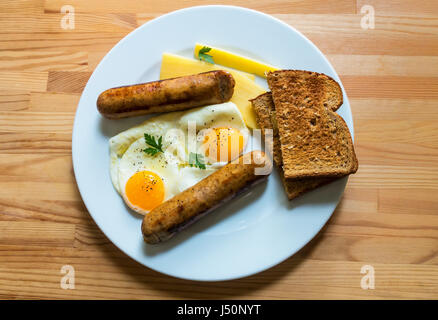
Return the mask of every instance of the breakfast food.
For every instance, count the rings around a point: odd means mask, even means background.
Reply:
[[[291,179],[286,179],[282,170],[283,162],[280,140],[275,118],[275,107],[273,102],[271,93],[267,92],[251,100],[257,119],[258,124],[264,136],[267,129],[272,130],[272,141],[273,159],[275,164],[278,168],[288,199],[291,200],[306,192],[333,181],[333,178],[313,178]]]
[[[335,112],[342,103],[342,91],[338,83],[331,78],[323,74],[298,70],[280,70],[268,73],[267,81],[272,93],[281,146],[284,174],[285,178],[330,177],[340,177],[357,171],[358,164],[349,130],[343,119]]]
[[[255,74],[261,77],[266,78],[266,73],[270,71],[274,71],[278,69],[278,68],[262,62],[246,57],[239,55],[233,53],[219,48],[208,46],[201,44],[197,43],[194,50],[194,54],[197,59],[205,60],[210,62],[246,72],[251,74]]]
[[[183,110],[204,105],[221,103],[228,101],[232,97],[235,83],[233,76],[228,72],[221,70],[217,70],[208,72],[187,76],[140,84],[109,89],[100,94],[97,101],[97,106],[100,113],[105,117],[111,119],[116,119],[147,114],[158,112],[167,112]]]
[[[155,244],[169,239],[177,233],[201,218],[225,202],[232,199],[252,186],[266,179],[267,175],[256,175],[255,168],[268,165],[271,166],[269,158],[262,151],[254,151],[241,156],[236,163],[230,163],[220,169],[198,183],[155,208],[144,217],[142,225],[142,232],[145,241],[150,244]]]
[[[127,206],[144,217],[141,228],[144,240],[149,244],[155,244],[169,239],[227,201],[267,178],[272,169],[272,163],[268,154],[254,149],[252,133],[247,127],[255,129],[260,127],[265,138],[272,134],[272,140],[265,139],[265,146],[273,150],[273,159],[278,168],[288,199],[293,199],[302,194],[356,171],[358,166],[349,130],[342,118],[334,112],[342,105],[343,93],[338,83],[326,75],[313,72],[294,70],[279,70],[273,66],[220,49],[197,44],[195,48],[195,60],[167,53],[163,54],[159,81],[109,89],[100,94],[97,101],[98,110],[105,118],[116,119],[158,112],[163,114],[148,119],[141,124],[124,131],[110,139],[110,172],[113,185]],[[270,93],[256,83],[254,74],[267,78]],[[236,69],[229,69],[216,64],[221,64]]]
[[[240,111],[247,126],[253,129],[258,128],[256,122],[255,115],[249,100],[267,91],[244,74],[238,71],[228,71],[233,75],[235,82],[234,92],[230,100],[232,102],[236,104]],[[160,79],[177,77],[198,72],[200,66],[214,67],[216,70],[221,69],[230,70],[223,67],[196,60],[165,53],[162,57],[162,62],[161,66]]]
[[[130,208],[140,214],[146,214],[157,206],[195,184],[222,167],[235,156],[237,157],[245,151],[249,137],[249,131],[245,126],[240,112],[233,103],[228,102],[184,111],[168,113],[149,119],[139,125],[118,134],[110,139],[110,169],[112,182],[115,188]],[[190,125],[197,129],[194,133],[195,145],[192,151],[188,145],[188,134]],[[219,149],[230,153],[226,159],[219,157]],[[237,150],[236,155],[231,154],[231,149]],[[225,144],[226,148],[219,148]]]
[[[164,79],[171,78],[178,76],[182,76],[205,72],[216,70],[224,70],[232,74],[234,78],[241,76],[244,76],[254,81],[256,75],[228,68],[214,64],[212,64],[199,60],[184,57],[170,53],[166,52],[162,54],[162,59],[160,73],[160,79]]]

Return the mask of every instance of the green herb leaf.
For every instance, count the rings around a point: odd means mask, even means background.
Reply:
[[[151,135],[145,133],[144,135],[145,141],[150,147],[143,149],[143,152],[153,156],[160,152],[163,152],[162,147],[162,137],[161,135],[158,139],[158,141],[156,141],[155,137]]]
[[[211,64],[214,64],[214,61],[212,56],[208,54],[206,53],[212,50],[211,49],[211,48],[205,46],[201,48],[198,53],[199,60],[202,60],[207,62]]]
[[[190,167],[196,167],[200,169],[204,169],[205,170],[206,168],[203,157],[201,154],[191,152],[189,155],[189,163]]]
[[[160,151],[154,148],[150,147],[147,148],[143,150],[143,151],[148,154],[153,156],[159,152],[160,152]]]

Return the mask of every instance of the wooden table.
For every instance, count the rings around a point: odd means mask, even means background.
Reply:
[[[167,12],[184,7],[215,2],[195,0],[178,1],[90,0],[0,0],[0,299],[137,298],[145,299],[192,298],[272,299],[321,298],[373,299],[378,298],[438,298],[438,2],[409,0],[261,0],[257,1],[227,0],[221,3],[247,6],[271,14],[300,30],[325,53],[339,74],[350,99],[355,125],[356,149],[360,164],[359,172],[350,178],[342,200],[330,221],[317,237],[295,256],[262,273],[236,281],[204,283],[174,279],[141,266],[116,248],[102,233],[88,214],[78,192],[72,168],[71,151],[71,130],[79,97],[91,73],[103,56],[125,35],[147,21]],[[75,8],[75,30],[62,29],[60,8],[70,2]],[[63,265],[73,265],[75,273],[75,289],[62,289],[60,284]],[[371,5],[375,12],[375,29],[361,29],[361,7]],[[374,268],[375,288],[366,290],[361,288],[361,268],[366,265]]]

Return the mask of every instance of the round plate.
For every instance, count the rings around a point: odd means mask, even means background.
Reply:
[[[314,237],[327,221],[337,205],[347,182],[347,177],[317,189],[289,202],[286,197],[277,172],[273,172],[266,183],[254,187],[251,191],[219,208],[167,242],[156,245],[148,245],[143,242],[141,231],[142,217],[130,211],[112,186],[109,171],[109,138],[145,120],[147,116],[116,120],[108,120],[101,117],[96,108],[96,101],[99,94],[107,88],[158,80],[162,53],[167,52],[192,57],[195,42],[204,43],[249,56],[282,68],[307,70],[325,73],[340,82],[339,78],[330,64],[317,47],[296,30],[279,20],[257,11],[231,6],[199,6],[176,11],[159,17],[143,25],[122,39],[102,60],[90,78],[81,96],[74,123],[72,147],[74,171],[79,189],[85,205],[98,226],[113,243],[130,257],[149,268],[179,278],[209,281],[227,280],[248,276],[272,267],[294,254]],[[353,127],[350,106],[344,91],[344,103],[338,112],[345,120],[352,133]],[[267,88],[266,80],[256,80]]]

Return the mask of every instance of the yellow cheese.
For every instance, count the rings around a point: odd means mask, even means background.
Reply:
[[[235,80],[235,84],[234,93],[230,101],[236,104],[240,111],[247,126],[251,128],[257,128],[256,118],[249,99],[252,99],[267,91],[241,72],[228,69],[221,66],[214,65],[204,62],[167,53],[163,53],[160,75],[160,79],[164,79],[194,74],[214,70],[227,70],[232,74]]]
[[[200,44],[195,44],[194,54],[196,58],[200,58],[198,56],[199,51],[205,46],[212,49],[205,54],[211,55],[213,60],[215,64],[223,65],[224,66],[260,76],[266,78],[266,72],[278,70],[276,67],[242,56],[220,49]]]
[[[214,64],[211,64],[203,61],[186,58],[176,55],[168,53],[163,53],[162,60],[162,64],[160,74],[160,79],[165,79],[170,77],[183,76],[188,75],[215,70],[221,69],[226,70],[233,74],[238,73],[249,78],[254,81],[255,79],[255,75],[240,71],[234,70],[224,67],[220,67]]]

